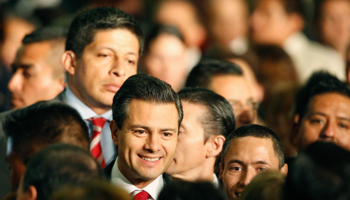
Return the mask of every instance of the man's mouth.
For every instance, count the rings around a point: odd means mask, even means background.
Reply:
[[[155,162],[161,159],[159,158],[161,157],[155,158],[150,158],[141,156],[140,155],[141,159],[145,160],[149,162]]]

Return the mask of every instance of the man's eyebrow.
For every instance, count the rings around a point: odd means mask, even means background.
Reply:
[[[176,132],[176,129],[172,128],[162,128],[161,130],[162,132],[167,131]]]
[[[244,165],[244,162],[236,159],[234,159],[230,160],[227,164],[229,165],[235,163],[237,163],[241,165]]]
[[[337,117],[337,119],[348,121],[350,122],[350,118],[344,117]]]
[[[132,125],[127,129],[131,130],[137,128],[141,128],[146,130],[150,130],[150,127],[142,125],[136,124],[134,125]]]
[[[30,64],[12,64],[11,68],[12,68],[13,71],[19,68],[28,69],[34,67],[34,65]]]
[[[270,165],[270,163],[269,163],[264,160],[260,160],[253,162],[254,165],[259,164]]]
[[[307,114],[307,116],[317,115],[326,116],[326,114],[319,112],[309,112],[311,113]]]

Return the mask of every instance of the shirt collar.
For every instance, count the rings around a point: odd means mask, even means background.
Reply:
[[[215,173],[213,175],[213,179],[212,184],[213,184],[215,188],[219,188],[219,182],[217,177]]]
[[[66,93],[66,98],[68,105],[69,105],[77,110],[80,114],[83,119],[88,119],[94,117],[102,117],[109,120],[110,122],[112,119],[112,110],[110,110],[101,115],[98,115],[81,101],[81,100],[76,97],[70,89],[69,86],[66,86],[65,95]]]
[[[142,189],[138,188],[131,183],[120,171],[117,162],[118,164],[118,156],[113,166],[111,174],[111,182],[114,184],[118,185],[128,192],[128,193],[132,193],[136,190],[143,190],[150,194],[151,197],[155,200],[159,197],[158,196],[164,185],[164,181],[162,175],[159,176],[153,181],[148,185]]]

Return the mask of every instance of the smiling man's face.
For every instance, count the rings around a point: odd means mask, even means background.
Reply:
[[[128,115],[125,119],[121,128],[119,129],[114,121],[111,122],[111,128],[114,144],[118,146],[118,167],[122,174],[133,184],[137,187],[142,188],[146,186],[163,173],[173,161],[177,142],[178,130],[178,113],[174,103],[156,103],[133,99],[128,106]]]
[[[279,169],[279,161],[277,156],[274,151],[272,139],[268,138],[261,138],[250,136],[245,136],[247,137],[233,138],[231,142],[224,159],[223,166],[220,167],[220,176],[219,176],[223,183],[223,187],[230,199],[231,200],[235,200],[239,199],[241,193],[247,184],[254,178],[256,174],[265,171],[269,169]]]

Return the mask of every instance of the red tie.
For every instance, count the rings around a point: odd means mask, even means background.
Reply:
[[[147,200],[151,197],[146,191],[142,190],[142,191],[138,193],[134,196],[134,200]]]
[[[100,117],[102,118],[91,118],[87,120],[90,121],[91,121],[93,126],[90,149],[91,155],[101,164],[102,168],[105,168],[106,166],[104,158],[102,152],[101,143],[100,145],[101,132],[105,123],[106,123],[107,119]]]

